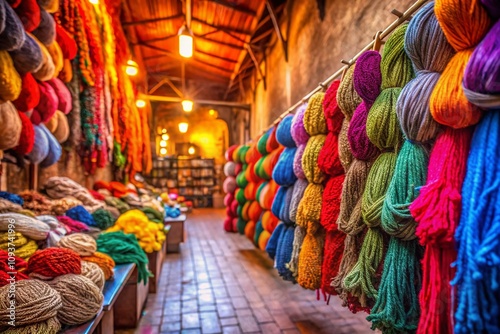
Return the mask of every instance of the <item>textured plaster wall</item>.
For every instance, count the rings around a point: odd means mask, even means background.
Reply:
[[[281,44],[277,43],[268,51],[267,64],[263,64],[262,68],[267,68],[267,91],[261,81],[257,87],[255,93],[248,91],[246,100],[253,103],[251,122],[251,131],[252,137],[256,136],[261,130],[271,124],[274,119],[341,67],[340,59],[350,59],[372,40],[376,32],[383,29],[396,18],[390,11],[394,8],[404,12],[414,1],[406,0],[326,0],[325,18],[321,22],[316,0],[289,0],[282,23],[282,28],[286,36],[288,29],[288,63],[285,59]]]

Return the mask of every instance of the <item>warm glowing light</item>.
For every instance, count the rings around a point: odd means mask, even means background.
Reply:
[[[185,112],[191,112],[193,109],[194,102],[192,100],[186,99],[181,102],[181,103]]]
[[[167,153],[167,149],[165,148],[161,148],[160,151],[161,156],[162,155],[166,155]]]
[[[130,76],[136,76],[138,73],[138,69],[139,71],[138,65],[135,61],[131,60],[128,60],[127,63],[126,70],[126,74]]]
[[[183,57],[187,58],[191,58],[193,54],[193,38],[189,30],[186,26],[183,26],[179,31],[179,54]]]
[[[164,134],[167,133],[167,129],[165,128],[164,128],[160,131]]]
[[[99,3],[99,0],[89,0],[90,3],[96,5],[100,4]]]
[[[212,116],[216,115],[217,111],[213,109],[210,109],[209,111],[209,115]]]
[[[191,155],[193,155],[195,152],[195,148],[192,146],[191,145],[188,149],[188,153]]]
[[[137,100],[136,101],[136,106],[139,108],[144,108],[146,105],[146,101],[142,100],[143,99],[139,99]]]
[[[167,134],[163,134],[161,137],[161,139],[165,141],[169,140],[169,135]]]
[[[178,124],[179,130],[182,133],[186,133],[188,130],[188,126],[189,126],[187,122],[182,122]]]
[[[167,146],[167,142],[165,140],[161,140],[160,143],[160,147],[166,147]]]

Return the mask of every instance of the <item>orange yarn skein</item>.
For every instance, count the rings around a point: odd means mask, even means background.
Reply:
[[[488,31],[491,24],[491,20],[479,0],[436,0],[434,11],[439,23],[448,41],[457,52],[455,56],[449,62],[434,89],[430,99],[430,111],[435,120],[440,123],[455,128],[463,128],[477,123],[482,115],[480,109],[469,102],[463,92],[462,84],[465,68],[475,47]]]

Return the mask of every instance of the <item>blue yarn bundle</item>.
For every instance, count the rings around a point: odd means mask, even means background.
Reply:
[[[83,223],[87,225],[88,226],[92,226],[97,227],[97,223],[95,221],[93,217],[83,206],[79,205],[78,205],[66,211],[65,215],[72,219]]]
[[[30,72],[36,72],[42,65],[44,60],[41,48],[38,44],[29,34],[25,34],[25,40],[22,46],[17,50],[10,52],[14,65],[16,69],[20,74],[24,74]]]
[[[289,270],[288,265],[292,257],[294,237],[295,231],[295,227],[291,226],[286,226],[283,230],[280,236],[277,249],[276,251],[275,266],[279,274],[284,280],[288,281],[295,282],[294,274]]]
[[[40,164],[40,167],[44,168],[49,167],[53,165],[58,162],[62,154],[62,148],[60,144],[51,132],[43,124],[39,124],[40,127],[44,133],[46,137],[48,145],[48,153],[47,155]],[[37,139],[35,134],[35,141]]]
[[[291,129],[293,117],[293,115],[288,115],[282,119],[277,128],[276,136],[277,142],[286,147],[296,147],[296,144],[291,134]]]
[[[287,147],[281,154],[275,167],[273,170],[272,177],[278,185],[287,187],[293,185],[297,179],[293,169],[294,158],[297,150],[297,148],[291,148]]]
[[[279,219],[281,220],[281,216],[280,214],[284,205],[284,203],[286,196],[287,191],[287,187],[280,187],[277,192],[274,198],[271,209],[272,213]]]
[[[497,211],[500,207],[500,154],[500,117],[499,110],[485,113],[481,121],[477,126],[472,141],[467,166],[467,171],[462,190],[462,212],[460,222],[455,235],[458,246],[458,256],[455,265],[457,272],[452,284],[457,286],[457,295],[458,304],[455,316],[455,333],[500,333],[500,215]]]
[[[33,164],[39,164],[46,158],[49,153],[49,142],[44,130],[41,128],[45,127],[42,125],[34,125],[34,130],[35,134],[34,141],[34,145],[32,151],[28,155],[28,160]]]
[[[274,260],[276,255],[279,239],[285,227],[285,224],[281,223],[279,223],[274,230],[266,246],[265,250],[268,254],[270,258]]]
[[[0,191],[0,198],[2,198],[9,201],[22,206],[24,205],[24,199],[19,196],[15,194],[3,191]]]

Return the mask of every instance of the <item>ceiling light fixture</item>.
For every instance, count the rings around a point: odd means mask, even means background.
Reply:
[[[191,58],[193,55],[193,37],[190,30],[189,29],[186,25],[183,25],[179,30],[178,34],[179,38],[179,53],[182,57],[187,58]]]
[[[189,130],[188,129],[189,126],[187,122],[181,122],[178,124],[179,130],[181,133],[185,133]]]
[[[188,149],[188,152],[190,155],[194,155],[195,153],[195,148],[192,146],[191,145]]]
[[[100,4],[99,3],[99,0],[89,0],[90,3],[96,5]]]
[[[136,101],[136,106],[139,108],[144,108],[146,105],[146,101],[142,100],[143,99],[139,99],[137,100]]]
[[[183,99],[181,103],[184,111],[187,112],[191,112],[193,109],[194,102],[192,100],[188,99]]]
[[[126,74],[130,76],[135,76],[137,75],[139,71],[139,67],[137,63],[136,62],[132,60],[128,60],[127,62],[126,69]]]

